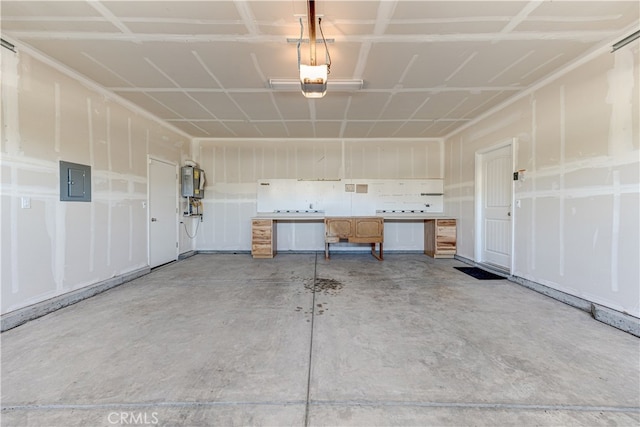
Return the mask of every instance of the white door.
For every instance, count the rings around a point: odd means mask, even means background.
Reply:
[[[479,197],[480,209],[480,262],[495,265],[510,272],[511,262],[512,234],[512,183],[513,171],[512,146],[508,145],[482,154],[480,158],[481,176],[481,185]]]
[[[149,264],[151,268],[176,260],[178,255],[178,218],[177,214],[178,204],[178,182],[176,165],[153,159],[149,159],[149,203],[148,216],[149,235]]]

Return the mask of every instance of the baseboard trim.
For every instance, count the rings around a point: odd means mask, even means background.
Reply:
[[[198,252],[194,250],[192,250],[179,254],[178,259],[178,260],[182,260],[188,258],[197,254]]]
[[[620,312],[597,304],[592,304],[591,311],[593,318],[601,322],[614,327],[640,338],[640,319],[625,313]]]
[[[243,254],[241,255],[247,254],[251,254],[251,250],[198,250],[197,249],[196,254]]]
[[[640,319],[626,313],[618,311],[552,288],[548,286],[520,277],[507,274],[499,269],[494,269],[487,265],[476,263],[475,261],[456,255],[455,258],[464,263],[504,276],[510,281],[581,310],[591,314],[594,319],[610,326],[631,334],[640,338]]]
[[[101,293],[147,274],[151,271],[148,266],[84,287],[77,290],[54,297],[46,300],[5,314],[0,317],[0,332],[14,328],[27,322],[33,320]]]

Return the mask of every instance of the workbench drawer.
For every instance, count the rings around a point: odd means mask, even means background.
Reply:
[[[271,258],[275,255],[275,251],[273,250],[273,246],[269,243],[266,244],[262,243],[253,243],[252,246],[252,256],[255,258]]]
[[[252,242],[256,243],[261,242],[270,243],[272,240],[272,227],[255,227],[255,225],[252,229]]]

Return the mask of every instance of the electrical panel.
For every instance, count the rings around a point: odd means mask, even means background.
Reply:
[[[91,166],[68,162],[60,161],[60,201],[68,201],[91,202]]]
[[[205,174],[203,170],[192,166],[185,166],[181,168],[182,196],[185,197],[197,198],[199,199],[204,197]]]

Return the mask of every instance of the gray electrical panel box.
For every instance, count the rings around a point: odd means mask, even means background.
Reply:
[[[87,165],[78,164],[64,161],[60,161],[60,201],[66,201],[91,202],[91,167]]]
[[[183,197],[204,198],[204,190],[205,178],[203,170],[192,166],[185,166],[181,168],[182,195]]]

